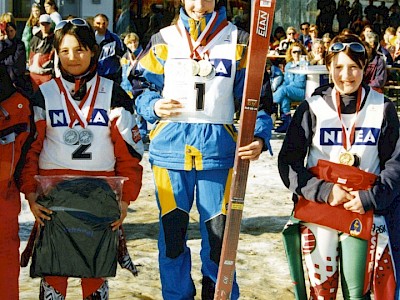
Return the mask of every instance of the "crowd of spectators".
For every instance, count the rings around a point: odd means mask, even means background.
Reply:
[[[388,7],[384,1],[380,1],[380,6],[375,6],[376,1],[370,0],[368,5],[364,7],[359,0],[355,0],[351,3],[346,0],[340,0],[336,6],[335,0],[319,0],[317,6],[320,11],[315,24],[306,21],[298,25],[293,24],[286,29],[280,26],[276,27],[271,38],[269,56],[280,56],[285,58],[276,59],[272,62],[283,71],[286,77],[288,68],[296,67],[301,62],[293,63],[293,53],[289,53],[291,45],[299,43],[305,47],[308,64],[325,65],[325,53],[329,48],[330,41],[339,33],[358,35],[364,43],[368,53],[369,59],[368,65],[365,70],[364,81],[377,91],[382,92],[388,80],[399,81],[399,72],[396,68],[400,68],[400,7],[397,0]],[[292,89],[284,80],[281,86],[277,87],[277,91],[273,93],[274,102],[281,104],[280,113],[284,125],[277,128],[278,133],[284,131],[287,127],[290,117],[285,99],[282,106],[282,97],[280,89],[285,89],[287,94],[293,95],[291,102],[298,102],[293,96],[299,94],[298,87]]]
[[[384,1],[380,1],[380,5],[376,6],[377,1],[369,0],[369,4],[364,7],[359,0],[341,0],[337,3],[333,0],[318,0],[317,5],[319,12],[315,24],[307,21],[287,27],[277,26],[271,36],[270,51],[287,58],[280,61],[269,61],[266,67],[271,83],[274,102],[282,104],[283,86],[287,90],[288,75],[285,68],[297,66],[301,57],[296,61],[297,55],[292,53],[294,44],[301,48],[302,54],[310,64],[325,65],[324,56],[331,40],[337,33],[353,33],[362,37],[370,54],[370,65],[367,69],[366,81],[381,92],[387,79],[393,80],[399,76],[395,71],[387,71],[386,66],[400,67],[400,7],[397,0],[389,6]],[[46,0],[43,7],[36,3],[32,5],[31,12],[21,36],[22,40],[18,38],[14,17],[9,13],[3,14],[0,19],[0,64],[5,65],[14,85],[27,95],[32,95],[39,85],[57,75],[58,58],[53,48],[54,31],[61,19],[55,0]],[[115,34],[109,27],[108,16],[100,13],[86,20],[94,27],[97,42],[100,46],[98,68],[99,74],[115,81],[123,86],[128,94],[132,97],[129,77],[137,58],[146,46],[151,36],[162,28],[174,22],[180,6],[174,2],[173,6],[167,8],[154,4],[148,7],[148,12],[143,12],[145,24],[138,23],[132,4],[124,6],[115,22]],[[236,25],[246,29],[248,21],[240,8],[231,19]],[[287,111],[283,112],[281,107],[281,118],[289,120]],[[64,18],[73,20],[74,16],[69,16]],[[275,74],[279,78],[276,82]]]

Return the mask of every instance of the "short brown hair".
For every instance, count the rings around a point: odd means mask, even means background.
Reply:
[[[345,48],[342,52],[343,52],[351,58],[357,65],[359,67],[362,69],[366,66],[368,58],[368,54],[365,50],[362,54],[361,52],[356,52],[352,51],[349,47],[345,47]],[[330,44],[330,47],[334,44],[339,42],[344,43],[350,43],[354,42],[359,43],[364,46],[363,42],[361,40],[357,35],[351,34],[341,34],[333,38],[333,39]],[[333,58],[340,52],[333,52],[328,50],[328,51],[325,57],[325,62],[328,69],[329,71]]]

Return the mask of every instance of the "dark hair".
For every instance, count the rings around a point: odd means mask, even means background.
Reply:
[[[6,27],[10,26],[11,27],[15,30],[17,30],[16,24],[12,22],[7,22],[6,25]]]
[[[48,4],[53,7],[55,11],[58,11],[58,8],[56,2],[53,0],[46,0],[45,3],[46,4]]]
[[[283,33],[286,37],[286,32],[282,26],[278,26],[274,31],[274,34],[272,34],[276,37],[278,33]]]
[[[357,65],[359,67],[363,70],[366,65],[368,60],[368,55],[366,51],[364,53],[354,52],[348,47],[346,47],[342,52],[343,52],[351,58]],[[352,34],[341,34],[333,38],[330,44],[331,45],[338,42],[346,43],[350,43],[354,42],[359,43],[362,45],[364,45],[360,38],[356,35]],[[328,69],[329,71],[331,63],[333,59],[339,52],[334,52],[328,51],[325,57],[325,62]]]
[[[98,57],[99,48],[96,41],[95,34],[91,26],[88,23],[88,26],[77,26],[68,21],[62,28],[55,31],[54,47],[58,54],[63,38],[68,34],[74,36],[82,47],[86,49],[90,49],[95,55],[92,58],[91,65],[97,63]]]
[[[98,17],[102,17],[103,18],[108,22],[109,22],[109,18],[104,14],[100,13],[98,14],[96,14],[94,18],[95,19]]]
[[[310,23],[308,22],[304,22],[300,24],[300,28],[301,27],[304,25],[310,26]]]

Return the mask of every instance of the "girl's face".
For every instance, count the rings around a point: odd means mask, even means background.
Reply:
[[[6,32],[8,39],[13,40],[15,38],[16,34],[16,30],[11,26],[7,26],[6,31]]]
[[[294,62],[298,62],[300,61],[300,57],[302,53],[302,49],[300,47],[296,46],[294,46],[291,51],[292,59],[293,57]]]
[[[323,54],[325,49],[324,46],[325,45],[320,44],[316,44],[314,50],[315,53],[318,54],[322,55]]]
[[[333,57],[330,67],[330,73],[334,84],[336,89],[342,94],[350,94],[357,91],[363,79],[363,71],[348,55],[343,52],[339,52],[338,54]]]
[[[139,44],[139,42],[137,41],[133,41],[133,40],[126,44],[126,46],[133,52],[138,48]]]
[[[198,21],[207,14],[213,12],[215,7],[215,1],[217,0],[185,0],[184,2],[184,6],[185,10],[189,17],[197,21]]]
[[[39,8],[35,7],[33,8],[32,8],[31,12],[33,16],[33,17],[38,18],[40,17],[40,12]]]
[[[82,75],[87,72],[89,68],[91,59],[95,54],[89,49],[83,48],[79,43],[75,36],[68,34],[64,36],[60,46],[58,53],[61,64],[65,71],[72,75],[77,76]]]
[[[373,32],[371,28],[367,27],[367,29],[366,27],[363,33],[365,34],[363,35],[366,35]]]

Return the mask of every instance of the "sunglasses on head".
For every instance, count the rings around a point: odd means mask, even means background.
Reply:
[[[345,43],[341,42],[338,42],[334,43],[330,46],[328,51],[331,52],[337,53],[343,51],[347,46],[352,52],[361,53],[365,53],[365,48],[361,43],[355,42]]]
[[[63,20],[58,23],[55,28],[54,31],[56,31],[63,28],[66,24],[70,23],[76,26],[84,26],[90,28],[89,24],[86,21],[86,20],[79,18],[73,18],[75,19],[67,20]]]

